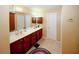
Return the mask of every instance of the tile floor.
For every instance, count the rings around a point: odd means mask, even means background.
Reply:
[[[41,45],[38,47],[44,48],[51,52],[53,54],[61,54],[62,53],[62,49],[61,42],[59,41],[54,40],[50,39],[41,39],[37,42]],[[34,47],[32,47],[27,53],[27,54],[34,49],[36,48]]]

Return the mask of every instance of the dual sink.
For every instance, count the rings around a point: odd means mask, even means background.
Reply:
[[[12,43],[28,35],[40,29],[42,29],[41,25],[40,27],[35,27],[37,28],[33,27],[30,27],[26,29],[22,29],[16,32],[17,31],[10,32],[10,43]]]

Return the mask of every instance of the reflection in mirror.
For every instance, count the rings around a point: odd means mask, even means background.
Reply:
[[[32,15],[33,12],[29,11],[28,12],[25,12],[25,11],[21,11],[21,9],[25,10],[24,9],[26,10],[25,8],[22,8],[21,7],[19,8],[20,9],[20,11],[18,10],[18,7],[16,11],[15,8],[16,6],[14,6],[10,8],[10,13],[9,13],[10,18],[9,19],[10,19],[9,25],[10,24],[10,32],[16,31],[16,32],[22,29],[25,29],[26,30],[27,28],[34,27],[34,28],[37,27],[37,25],[42,25],[43,22],[43,16],[41,16],[40,12],[35,12],[34,14],[36,14],[36,16]],[[36,17],[37,16],[37,17]]]
[[[31,22],[32,22],[32,26],[35,28],[36,28],[40,27],[43,23],[43,17],[32,17]]]
[[[10,32],[16,31],[16,32],[20,30],[25,29],[31,27],[31,14],[17,13],[19,12],[14,13],[10,12],[9,14],[10,18],[10,23],[9,21],[10,27]]]
[[[43,22],[43,17],[32,17],[32,23],[42,24]]]
[[[43,22],[43,17],[32,17],[32,23],[37,24],[42,24]]]
[[[43,17],[38,17],[37,20],[38,18],[37,22],[38,24],[42,24],[43,22]]]
[[[16,13],[16,29],[19,30],[24,29],[24,21],[25,17],[24,14],[20,13]]]
[[[9,31],[11,32],[15,30],[15,13],[10,12],[9,15],[9,27],[10,25]]]
[[[27,28],[31,27],[31,15],[30,14],[26,14],[25,17],[25,28]]]
[[[32,17],[32,23],[36,23],[36,18],[34,17]]]

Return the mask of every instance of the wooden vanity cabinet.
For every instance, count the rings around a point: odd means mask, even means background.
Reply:
[[[10,50],[11,54],[23,54],[24,53],[23,46],[23,39],[24,38],[20,39],[19,40],[14,42],[10,44]]]
[[[23,54],[27,52],[37,41],[41,39],[42,35],[42,29],[39,30],[31,34],[29,34],[29,35],[22,38],[10,44],[10,48],[11,54]]]
[[[42,35],[42,29],[39,30],[25,37],[24,38],[24,42],[22,43],[24,43],[23,47],[24,49],[24,53],[26,53],[37,41],[41,39]]]
[[[27,35],[29,36],[24,37],[23,47],[24,49],[24,53],[26,53],[31,47],[31,35]]]

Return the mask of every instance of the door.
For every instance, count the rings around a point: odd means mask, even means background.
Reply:
[[[48,13],[47,16],[47,37],[48,39],[52,39],[56,40],[56,39],[57,35],[56,37],[57,30],[56,26],[57,28],[57,13]]]

